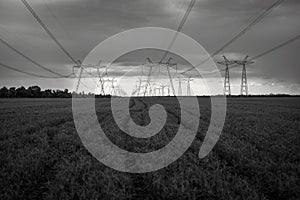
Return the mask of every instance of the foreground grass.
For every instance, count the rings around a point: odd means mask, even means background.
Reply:
[[[155,172],[143,174],[132,174],[119,172],[111,169],[98,162],[83,146],[74,126],[70,99],[0,99],[0,164],[0,199],[172,199],[176,198],[203,199],[299,199],[300,150],[299,99],[295,98],[260,98],[240,99],[229,99],[226,122],[220,139],[212,152],[205,158],[201,160],[197,158],[201,142],[209,124],[210,116],[210,106],[209,99],[199,99],[201,114],[201,120],[197,137],[186,153],[179,159],[167,167]],[[108,137],[120,147],[131,151],[140,152],[152,151],[161,147],[168,143],[176,133],[180,121],[179,108],[176,101],[170,98],[148,99],[134,99],[131,105],[131,116],[137,124],[145,125],[150,121],[146,111],[152,103],[162,103],[168,111],[168,119],[167,124],[160,133],[149,139],[138,139],[130,137],[118,129],[114,123],[109,109],[110,103],[108,99],[97,99],[96,104],[98,119]]]

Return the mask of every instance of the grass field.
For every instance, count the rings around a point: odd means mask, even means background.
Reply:
[[[224,128],[219,141],[211,153],[205,159],[199,159],[198,154],[203,136],[206,132],[210,121],[210,103],[209,98],[198,98],[201,112],[201,119],[198,133],[192,145],[178,160],[167,167],[157,171],[143,174],[122,173],[109,168],[99,162],[84,148],[74,126],[71,99],[0,99],[0,195],[0,199],[177,199],[300,199],[300,102],[300,98],[289,98],[233,98],[228,100],[227,116]],[[161,103],[167,109],[168,115],[167,123],[161,132],[149,139],[132,138],[118,129],[112,118],[109,99],[96,99],[96,108],[98,115],[98,119],[108,137],[121,148],[136,152],[148,152],[162,147],[168,143],[176,133],[180,120],[178,103],[175,98],[157,98],[133,99],[131,105],[131,116],[137,124],[145,125],[150,121],[146,111],[152,103]]]

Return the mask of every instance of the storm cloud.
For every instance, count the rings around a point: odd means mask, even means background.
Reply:
[[[57,38],[74,57],[81,60],[99,43],[109,37],[122,31],[140,27],[155,26],[176,29],[189,3],[189,0],[132,0],[128,1],[116,0],[89,1],[77,0],[27,0]],[[198,0],[195,5],[183,28],[182,32],[196,40],[210,53],[219,48],[245,27],[256,16],[275,1],[246,0],[242,1],[236,0]],[[0,0],[0,32],[1,38],[40,63],[61,74],[71,74],[73,64],[46,34],[20,1],[12,1]],[[221,53],[213,58],[217,61],[222,60],[221,56],[225,55],[233,59],[241,59],[246,55],[252,57],[295,36],[300,33],[300,2],[296,0],[286,0],[248,32],[228,47]],[[285,93],[300,94],[300,68],[298,60],[300,40],[256,60],[254,64],[247,68],[249,81],[253,86],[250,92],[255,93]],[[65,88],[72,89],[72,79],[63,79],[55,80],[32,77],[0,67],[1,86],[39,85],[43,88]],[[36,67],[13,52],[5,46],[0,43],[0,58],[2,62],[25,71],[52,76],[52,74]],[[135,58],[133,53],[130,58],[118,61],[120,66],[126,67],[132,65],[132,62],[145,61],[145,55],[137,53]],[[233,86],[238,91],[238,84],[240,80],[240,68],[233,68],[231,72]],[[156,60],[157,54],[146,54]],[[117,75],[118,67],[112,73]],[[182,63],[182,70],[187,67]]]

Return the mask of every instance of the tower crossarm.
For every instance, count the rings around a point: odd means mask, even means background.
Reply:
[[[235,63],[239,65],[248,65],[254,63],[253,61],[242,60],[240,61],[241,60],[236,60]]]
[[[248,56],[244,56],[246,57],[242,60],[235,60],[234,62],[239,65],[248,65],[254,63],[253,61],[247,60],[248,58]]]
[[[236,61],[230,60],[229,60],[224,56],[223,55],[224,61],[218,61],[217,63],[221,65],[225,65],[228,66],[236,63],[234,62]]]

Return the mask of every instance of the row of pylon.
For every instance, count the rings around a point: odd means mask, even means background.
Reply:
[[[164,84],[162,84],[152,83],[152,81],[144,80],[139,79],[141,80],[137,81],[136,87],[134,91],[133,90],[132,95],[137,96],[163,96],[168,95],[168,96],[172,95],[172,93],[170,85]],[[178,91],[177,95],[180,96],[184,95],[183,94],[182,87],[183,80],[184,81],[187,83],[186,86],[186,92],[185,96],[190,96],[192,95],[191,86],[191,81],[193,81],[194,80],[190,77],[185,78],[177,77],[178,85]],[[146,82],[146,84],[141,84],[144,82]],[[150,81],[150,85],[149,83]]]
[[[231,95],[230,76],[229,70],[230,66],[235,64],[242,66],[242,70],[241,85],[240,95],[248,95],[248,85],[247,80],[246,65],[252,64],[252,61],[247,60],[248,56],[247,56],[242,60],[229,60],[223,55],[224,61],[216,62],[221,65],[225,65],[224,93],[224,95]],[[171,95],[171,88],[174,96],[175,94],[174,85],[168,68],[168,73],[170,77],[170,82],[172,87],[165,85],[159,84],[161,85],[152,88],[149,79],[143,81],[147,84],[142,84],[143,80],[139,79],[137,86],[132,95],[141,96],[165,96],[165,87],[167,90],[167,95]],[[101,94],[106,95],[105,91],[104,86],[107,82],[111,83],[111,89],[110,94],[118,96],[122,96],[127,95],[125,91],[119,86],[114,86],[114,82],[116,82],[115,78],[109,79],[104,79],[104,77],[100,75],[99,66],[100,68],[100,60],[98,65],[92,66],[85,66],[88,67],[92,67],[97,68],[99,79]],[[185,78],[177,77],[178,85],[178,91],[177,95],[182,97],[182,81],[187,81],[187,90],[186,96],[192,96],[190,83],[193,79],[190,76]],[[80,68],[80,73],[78,82],[79,83],[83,70],[82,64]],[[170,62],[171,58],[166,63],[167,67],[172,64]],[[148,58],[149,63],[153,64],[151,60]],[[76,91],[78,90],[78,84]],[[106,73],[107,76],[107,70]],[[177,72],[177,67],[176,70]]]
[[[148,64],[150,64],[148,73],[146,79],[143,79],[144,73],[142,68],[141,76],[139,81],[137,81],[136,87],[132,93],[132,95],[137,96],[160,96],[171,95],[175,95],[176,91],[174,86],[173,77],[170,71],[170,67],[176,68],[175,69],[177,74],[177,64],[175,63],[171,63],[172,58],[170,57],[167,62],[163,62],[153,63],[151,59],[147,57]],[[160,73],[160,69],[161,65],[164,65],[167,73],[168,75],[169,84],[161,84],[153,83],[153,79],[152,81],[150,77],[153,75],[153,67],[158,67]],[[179,83],[178,84],[178,91],[177,96],[182,96],[183,95],[182,90],[182,81],[186,81],[187,83],[187,89],[186,96],[190,96],[192,95],[190,83],[193,79],[191,79],[191,77],[186,78],[182,78],[178,76],[177,78]],[[167,92],[166,94],[165,90],[166,88]],[[158,77],[156,76],[155,80]]]

